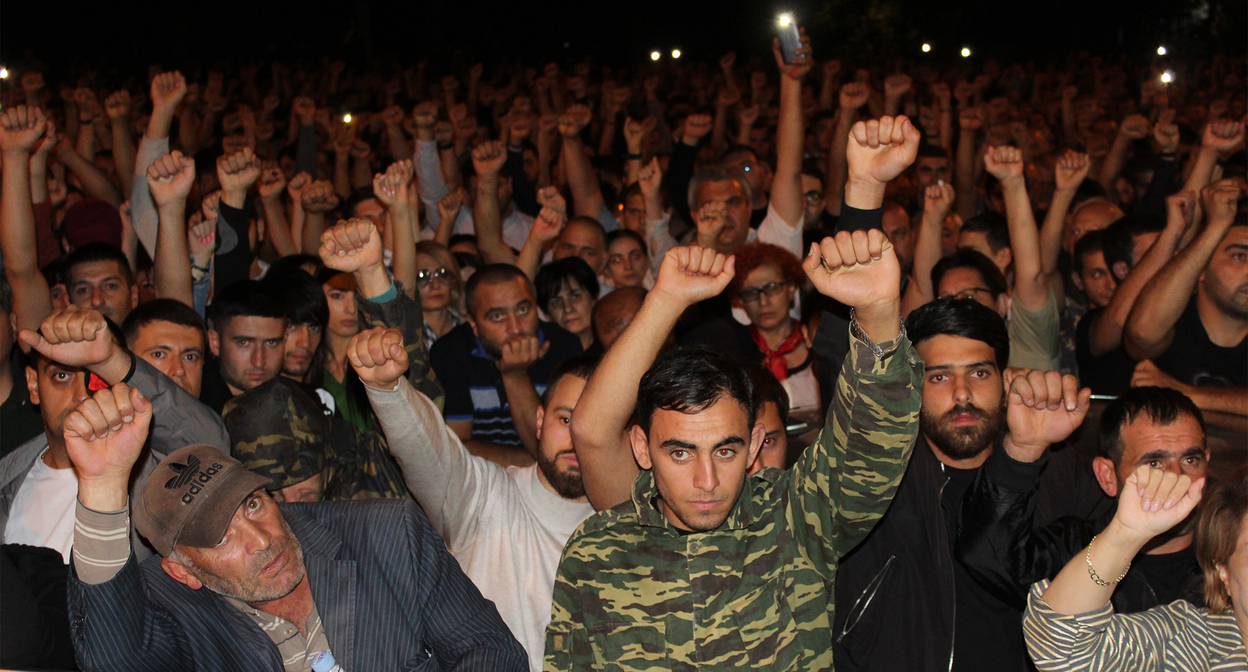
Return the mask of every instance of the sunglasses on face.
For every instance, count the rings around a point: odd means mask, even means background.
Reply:
[[[440,267],[436,269],[423,269],[418,271],[416,278],[417,284],[421,286],[427,286],[436,280],[445,284],[450,284],[452,276],[452,271],[446,267]]]
[[[816,190],[812,190],[810,191],[806,191],[804,195],[807,202],[814,202],[823,199],[824,195],[823,192]]]

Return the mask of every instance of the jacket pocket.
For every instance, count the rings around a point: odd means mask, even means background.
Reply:
[[[836,638],[837,642],[848,645],[849,635],[867,614],[895,559],[896,555],[890,555],[888,559],[883,566],[870,580],[849,609],[841,629]]]
[[[594,669],[608,672],[670,667],[667,662],[667,645],[664,626],[661,622],[648,624],[626,623],[608,623],[596,625],[589,629],[589,637]]]
[[[728,607],[732,613],[750,665],[756,668],[783,669],[790,661],[783,660],[782,651],[792,652],[794,643],[798,635],[791,608],[785,594],[784,574],[780,574],[757,589],[733,601]]]

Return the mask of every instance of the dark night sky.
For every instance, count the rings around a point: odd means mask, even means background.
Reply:
[[[1210,21],[1183,24],[1196,0],[1044,0],[1040,2],[873,0],[634,0],[630,2],[553,0],[503,3],[483,0],[341,0],[335,3],[249,0],[117,2],[72,2],[50,12],[51,2],[0,3],[0,59],[17,66],[30,55],[51,66],[104,59],[126,67],[154,62],[175,66],[187,61],[236,55],[279,59],[329,55],[355,60],[367,55],[400,57],[404,62],[428,57],[434,66],[446,65],[457,48],[467,60],[520,56],[532,63],[554,56],[578,57],[588,53],[620,65],[639,63],[653,47],[667,51],[676,45],[693,58],[710,57],[734,47],[743,58],[766,56],[774,13],[792,9],[813,37],[816,55],[865,60],[900,53],[915,56],[922,40],[937,45],[936,58],[952,57],[964,43],[973,47],[977,56],[1059,58],[1075,49],[1143,54],[1163,41],[1192,53],[1213,48],[1245,55],[1245,0],[1210,0]]]

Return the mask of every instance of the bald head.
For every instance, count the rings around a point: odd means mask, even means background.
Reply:
[[[638,287],[617,289],[607,294],[595,305],[592,318],[595,337],[605,350],[610,348],[628,326],[643,304],[646,293],[645,289]]]
[[[1120,208],[1102,197],[1097,197],[1085,202],[1076,208],[1066,231],[1064,246],[1068,252],[1073,253],[1075,243],[1084,235],[1091,231],[1104,229],[1125,214]]]
[[[587,262],[596,275],[601,275],[605,267],[607,259],[606,254],[605,232],[598,221],[589,217],[579,216],[571,219],[555,242],[552,258],[556,260],[572,256],[578,256]]]

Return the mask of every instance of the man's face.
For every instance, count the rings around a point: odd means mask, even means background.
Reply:
[[[735,253],[747,240],[752,212],[750,203],[745,197],[745,192],[734,179],[716,182],[705,181],[699,183],[695,200],[698,210],[709,203],[722,203],[725,207],[725,224],[716,241],[716,251],[726,254]]]
[[[26,367],[26,379],[28,392],[32,404],[38,405],[43,421],[45,431],[50,443],[61,443],[63,439],[63,423],[65,418],[76,409],[79,404],[89,397],[84,380],[85,371],[78,367],[69,367],[53,362],[45,357],[36,356],[35,368]]]
[[[885,206],[882,221],[883,230],[892,244],[897,255],[899,264],[904,272],[908,270],[911,262],[914,244],[910,219],[904,208],[891,203]]]
[[[1112,298],[1117,286],[1117,282],[1107,266],[1102,251],[1098,250],[1083,255],[1082,270],[1077,276],[1080,285],[1094,307],[1102,307],[1107,306]]]
[[[1234,319],[1248,320],[1248,226],[1232,226],[1219,244],[1201,276],[1202,287],[1210,300],[1223,314]]]
[[[787,442],[787,434],[783,423],[781,419],[778,405],[773,402],[765,402],[763,411],[759,417],[765,432],[763,444],[749,470],[750,475],[763,468],[768,466],[784,470],[786,464]]]
[[[1003,301],[993,296],[982,276],[976,268],[964,267],[950,269],[942,277],[937,290],[937,298],[971,298],[996,311],[1003,317],[1005,316],[1005,306]]]
[[[610,348],[621,335],[641,308],[643,297],[632,292],[616,290],[604,297],[599,304],[594,319],[594,328],[596,337],[605,350]]]
[[[501,360],[503,344],[510,338],[521,335],[538,335],[538,320],[535,297],[531,286],[522,278],[514,278],[509,281],[496,284],[481,284],[476,288],[474,312],[468,316],[474,332],[492,358]]]
[[[919,343],[916,350],[926,363],[919,427],[932,446],[953,460],[964,460],[974,458],[990,447],[1004,425],[1005,399],[1002,377],[996,363],[994,351],[987,343],[959,336],[940,334]]]
[[[949,181],[949,172],[948,159],[941,157],[919,157],[916,162],[915,175],[916,186],[922,189],[937,183],[937,181]]]
[[[354,217],[365,218],[370,220],[376,227],[379,233],[384,234],[387,223],[387,212],[383,205],[375,198],[370,198],[356,204],[354,208]]]
[[[819,221],[826,202],[822,183],[817,177],[805,174],[801,174],[801,186],[805,211],[804,219],[807,226]]]
[[[161,320],[155,320],[140,327],[128,345],[135,354],[159,370],[193,396],[198,397],[201,389],[205,349],[204,337],[199,329]]]
[[[594,271],[596,275],[600,275],[605,267],[606,259],[605,240],[599,231],[594,227],[584,222],[574,221],[569,222],[557,240],[552,255],[553,260],[557,260],[573,256],[577,256],[584,260]]]
[[[281,503],[306,502],[318,502],[324,500],[324,494],[327,471],[323,471],[305,480],[269,493],[273,501]]]
[[[659,508],[674,526],[682,530],[707,531],[718,528],[730,514],[744,487],[749,466],[753,463],[762,444],[765,432],[761,422],[750,428],[747,413],[735,399],[725,396],[703,411],[688,414],[673,410],[656,410],[652,416],[648,435],[636,425],[629,431],[633,453],[642,468],[652,469],[660,497]]]
[[[222,331],[209,330],[210,347],[220,361],[220,372],[234,394],[241,394],[277,376],[281,370],[284,358],[286,324],[284,319],[254,316],[236,316],[228,320]]]
[[[615,287],[641,287],[650,268],[650,264],[648,256],[640,243],[632,238],[625,236],[621,236],[614,241],[608,249],[607,274]]]
[[[294,379],[302,379],[307,373],[310,367],[314,356],[322,340],[322,326],[318,324],[298,324],[290,323],[286,330],[282,374]]]
[[[551,392],[548,402],[537,410],[537,434],[539,441],[538,465],[545,480],[558,495],[566,499],[578,499],[585,496],[585,492],[578,459],[573,447],[570,431],[570,419],[587,381],[575,375],[562,375]]]
[[[1146,464],[1155,469],[1160,469],[1187,476],[1195,480],[1206,476],[1209,456],[1206,447],[1206,437],[1199,424],[1192,416],[1180,415],[1170,425],[1159,425],[1146,415],[1139,415],[1135,420],[1124,425],[1120,430],[1120,442],[1122,446],[1122,457],[1115,469],[1117,480],[1117,490],[1112,492],[1105,488],[1109,496],[1117,496],[1129,476],[1140,466]]]
[[[162,564],[175,564],[185,572],[180,579],[166,567],[165,571],[194,590],[204,586],[215,593],[257,606],[289,595],[306,577],[302,549],[273,500],[259,489],[240,505],[219,545],[213,548],[175,547],[192,564],[187,566],[167,558]]]
[[[645,204],[644,195],[635,193],[625,198],[622,216],[621,224],[623,228],[645,235]]]
[[[733,154],[725,158],[723,164],[727,167],[735,168],[743,174],[751,189],[752,194],[763,194],[767,184],[768,167],[756,159],[752,154],[742,151]]]
[[[67,271],[67,288],[70,302],[80,307],[98,310],[117,324],[121,324],[138,301],[137,287],[129,283],[123,270],[115,260],[102,260],[76,264]]]

